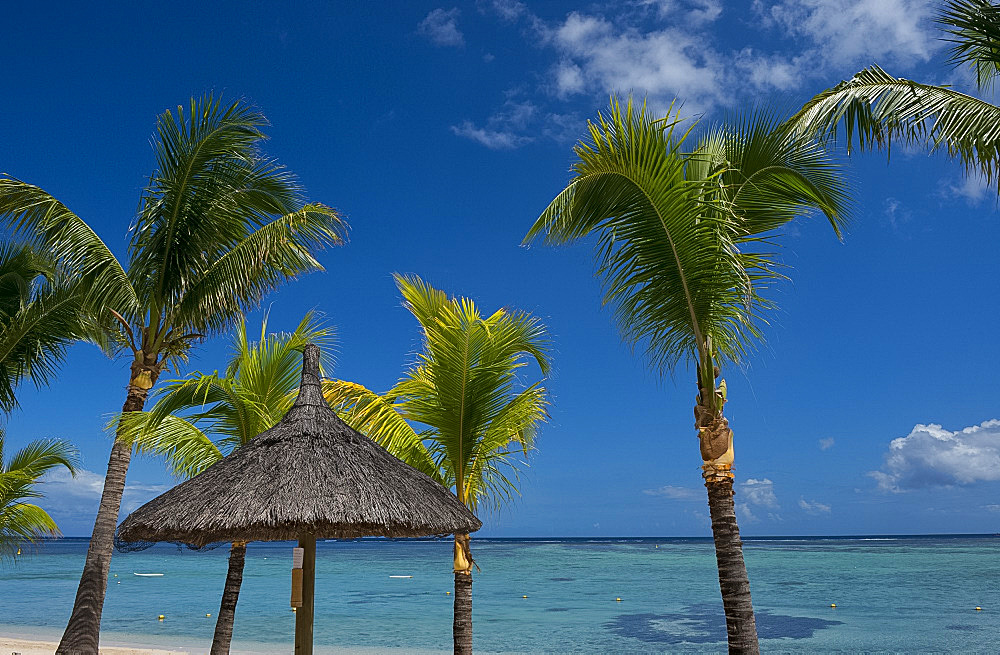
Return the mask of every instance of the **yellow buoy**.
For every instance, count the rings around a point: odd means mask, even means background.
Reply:
[[[208,618],[212,617],[211,616],[210,612],[209,614],[208,612],[205,616]]]
[[[450,593],[452,592],[448,591],[447,590],[446,595],[450,595]]]
[[[17,555],[21,555],[21,550],[22,549],[18,548],[17,553]]]
[[[521,597],[525,599],[529,597],[527,595],[523,595],[523,596]]]
[[[158,620],[163,621],[165,618],[165,616],[161,614],[161,615],[158,616]]]
[[[975,609],[977,611],[982,611],[982,608],[980,606],[976,606]]]
[[[830,607],[832,608],[836,608],[838,606],[834,603],[831,603]]]
[[[620,597],[616,597],[616,602],[620,602],[623,600]]]

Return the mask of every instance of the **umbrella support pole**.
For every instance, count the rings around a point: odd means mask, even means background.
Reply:
[[[303,601],[302,606],[296,609],[295,628],[295,642],[294,651],[295,655],[312,655],[313,651],[314,592],[315,574],[316,540],[314,535],[305,534],[300,536],[298,546],[304,549],[302,572],[302,589]]]

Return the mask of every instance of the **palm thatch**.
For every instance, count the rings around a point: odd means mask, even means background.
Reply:
[[[255,437],[236,452],[135,510],[118,528],[116,540],[120,549],[131,549],[129,544],[170,541],[198,548],[222,542],[292,540],[306,534],[319,538],[355,538],[365,536],[409,537],[478,531],[482,524],[448,489],[396,458],[373,441],[346,425],[324,401],[319,380],[319,348],[309,344],[304,350],[302,380],[298,398],[279,424]]]

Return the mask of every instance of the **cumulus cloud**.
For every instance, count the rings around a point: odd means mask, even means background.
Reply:
[[[440,46],[460,47],[464,45],[464,37],[458,26],[457,22],[460,11],[457,7],[449,10],[438,8],[431,11],[417,26],[417,33],[427,38],[433,43]]]
[[[772,480],[765,478],[760,480],[751,478],[739,485],[741,494],[747,503],[772,508],[778,508],[779,506],[777,499],[774,493],[774,486]]]
[[[671,485],[667,485],[656,489],[648,489],[643,491],[644,494],[655,496],[660,496],[675,500],[692,500],[701,499],[705,494],[696,489]]]
[[[700,106],[716,103],[720,99],[722,66],[712,49],[707,47],[702,35],[671,27],[645,31],[636,27],[616,24],[602,16],[571,12],[564,20],[554,25],[541,28],[542,41],[558,53],[560,60],[551,71],[553,90],[560,97],[589,92],[606,94],[610,90],[646,95],[663,104],[677,97]]]
[[[896,492],[938,486],[967,485],[979,482],[1000,480],[1000,420],[990,420],[956,431],[949,431],[936,424],[917,424],[909,434],[891,441],[881,469],[869,473],[882,490]]]
[[[740,520],[747,523],[752,523],[760,521],[762,517],[758,512],[768,519],[775,521],[782,521],[781,516],[776,513],[781,508],[774,492],[774,483],[768,478],[759,479],[750,478],[739,485],[737,499],[741,500],[735,507]]]
[[[875,61],[884,64],[909,65],[928,60],[936,44],[931,23],[937,4],[927,0],[782,0],[778,2],[755,1],[755,7],[764,18],[765,24],[777,26],[789,35],[803,38],[812,45],[813,63],[822,63],[840,67]]]
[[[975,207],[981,205],[984,200],[991,199],[995,202],[997,201],[997,192],[996,185],[990,184],[985,177],[975,174],[965,176],[961,181],[947,184],[945,188],[945,196],[963,200],[970,206]]]
[[[480,4],[481,10],[490,10],[504,20],[510,22],[514,21],[528,13],[526,5],[518,0],[494,0]]]
[[[769,55],[760,53],[748,47],[737,53],[734,57],[733,63],[744,79],[760,90],[774,90],[783,91],[795,88],[801,83],[801,73],[799,69],[801,60],[783,55]]]
[[[828,514],[831,512],[831,505],[821,503],[817,501],[807,501],[803,498],[800,498],[798,505],[802,510],[811,515]]]
[[[537,107],[529,101],[520,102],[508,99],[501,109],[487,120],[486,124],[481,127],[468,120],[451,127],[452,133],[470,139],[492,149],[513,149],[532,141],[533,137],[524,133],[529,124],[533,121],[537,113]]]
[[[695,24],[700,24],[715,21],[721,14],[723,10],[722,0],[640,0],[637,5],[654,9],[660,19],[682,20]]]
[[[824,451],[828,450],[833,447],[835,443],[835,440],[832,436],[827,438],[822,438],[818,440],[818,445],[820,450]]]
[[[63,516],[96,515],[104,485],[104,475],[85,469],[78,469],[75,478],[65,468],[58,468],[45,475],[41,480],[41,488],[45,496],[39,503],[55,517]],[[127,482],[123,495],[121,508],[123,516],[169,488],[168,485]]]

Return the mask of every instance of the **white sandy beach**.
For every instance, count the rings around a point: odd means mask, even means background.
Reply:
[[[57,642],[26,640],[0,637],[0,655],[16,654],[21,655],[53,655],[57,647]],[[187,655],[188,651],[137,648],[123,646],[102,646],[100,648],[101,655]]]

